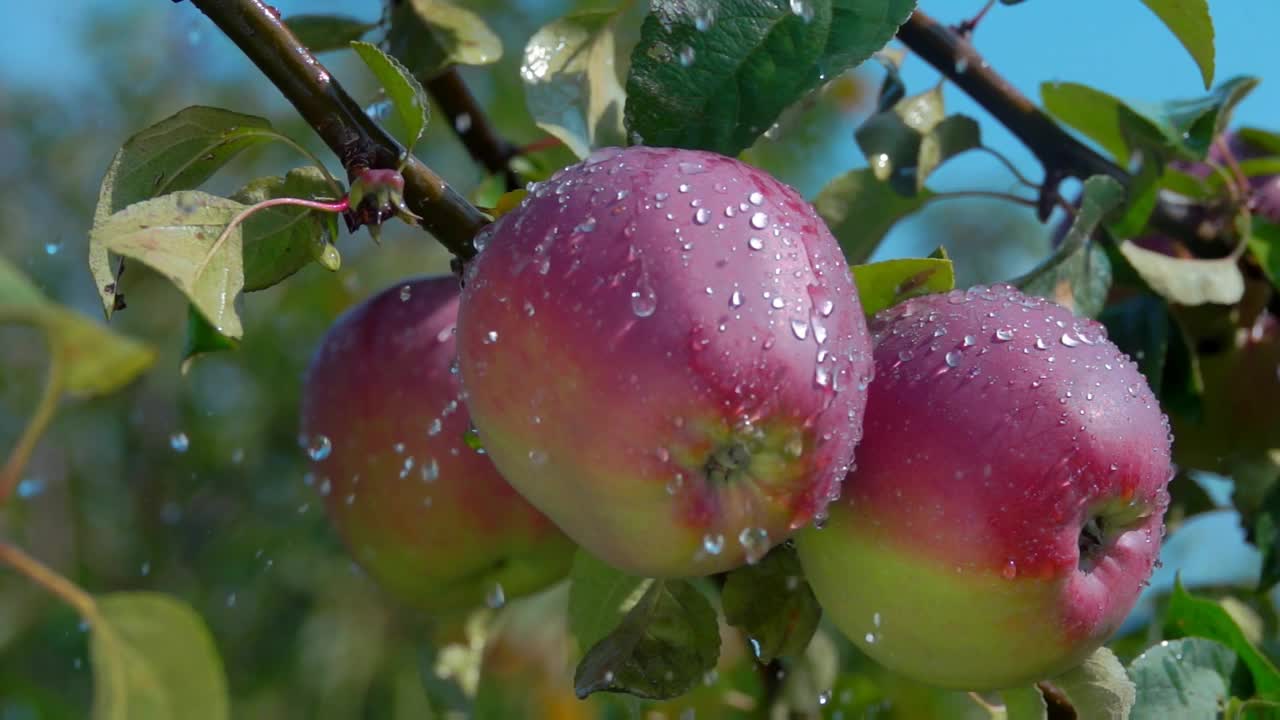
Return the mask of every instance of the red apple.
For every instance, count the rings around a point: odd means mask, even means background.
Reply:
[[[535,187],[525,200],[476,239],[482,250],[469,266],[458,324],[459,357],[467,401],[484,446],[505,477],[581,546],[621,569],[644,576],[694,576],[724,571],[760,556],[808,522],[837,494],[859,436],[871,368],[870,340],[850,271],[835,240],[815,212],[793,189],[731,158],[705,152],[637,147],[604,150]]]
[[[950,689],[986,690],[1025,685],[1072,668],[1117,630],[1149,577],[1160,548],[1171,471],[1169,426],[1138,368],[1106,338],[1104,327],[1054,304],[1000,284],[916,298],[879,313],[873,321],[876,379],[871,385],[858,463],[823,529],[808,528],[796,537],[801,560],[816,596],[832,620],[869,655],[902,675]]]
[[[346,312],[327,333],[309,368],[303,393],[302,426],[317,483],[332,522],[357,561],[384,587],[407,604],[432,613],[451,613],[536,591],[566,576],[575,545],[505,482],[488,458],[467,446],[468,412],[460,400],[460,383],[451,368],[456,356],[454,330],[460,292],[456,277],[417,278],[391,287]]]

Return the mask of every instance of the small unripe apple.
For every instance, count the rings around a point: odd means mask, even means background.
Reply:
[[[1106,338],[1104,327],[1054,304],[999,284],[912,299],[879,313],[873,320],[876,380],[871,385],[859,459],[825,525],[800,532],[796,540],[807,578],[828,616],[867,654],[896,672],[940,687],[979,691],[1024,685],[1058,674],[1078,664],[1118,629],[1150,576],[1160,548],[1171,468],[1168,424],[1138,368]]]
[[[458,325],[459,358],[467,402],[485,448],[506,478],[582,546],[617,567],[643,576],[691,576],[721,572],[758,557],[812,519],[837,492],[858,440],[871,368],[869,335],[848,265],[828,228],[798,193],[761,171],[724,156],[698,151],[636,147],[605,149],[532,189],[523,202],[476,238],[481,251],[469,264]]]
[[[453,276],[414,279],[386,289],[346,312],[328,331],[310,365],[303,394],[302,427],[315,478],[331,521],[353,555],[377,582],[406,604],[433,614],[453,613],[534,592],[566,576],[575,547],[570,540],[505,482],[488,458],[468,446],[469,415],[460,398],[460,382],[451,368],[456,356],[454,333],[460,287]]]

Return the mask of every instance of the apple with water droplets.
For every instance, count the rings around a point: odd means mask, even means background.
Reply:
[[[1136,365],[1107,339],[1104,326],[1005,284],[917,297],[881,312],[872,321],[876,378],[871,386],[857,465],[823,526],[804,529],[795,539],[807,578],[829,617],[868,655],[905,676],[946,688],[980,691],[1022,686],[1059,674],[1078,664],[1119,628],[1150,576],[1159,553],[1171,471],[1169,425]]]
[[[506,479],[578,543],[616,567],[652,578],[719,573],[755,559],[808,523],[837,494],[859,438],[871,368],[870,336],[849,268],[828,228],[797,192],[763,172],[730,158],[702,151],[635,147],[604,149],[533,187],[524,201],[477,236],[478,255],[468,264],[458,324],[459,361],[468,405],[483,446]]]
[[[451,614],[529,594],[565,577],[576,547],[553,523],[531,506],[503,479],[488,458],[469,447],[464,438],[471,425],[453,365],[456,357],[455,330],[460,284],[455,276],[418,277],[384,290],[346,312],[328,331],[314,356],[305,379],[301,429],[308,446],[314,479],[324,500],[330,520],[356,559],[382,587],[406,604],[431,614]]]

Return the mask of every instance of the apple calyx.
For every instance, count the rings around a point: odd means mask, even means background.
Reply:
[[[1078,545],[1079,553],[1079,569],[1086,573],[1092,572],[1100,560],[1106,557],[1120,537],[1129,532],[1143,529],[1152,513],[1150,509],[1137,503],[1113,500],[1098,505],[1089,511],[1079,533]]]

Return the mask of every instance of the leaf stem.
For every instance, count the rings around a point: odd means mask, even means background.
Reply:
[[[93,623],[101,617],[95,599],[88,593],[71,581],[37,560],[15,545],[0,540],[0,562],[12,568],[77,610],[83,618]]]
[[[1013,174],[1019,183],[1029,188],[1039,190],[1040,186],[1023,174],[1007,156],[995,149],[985,145],[981,145],[977,149],[993,157],[997,160]]]
[[[262,0],[192,0],[193,4],[221,29],[278,89],[339,158],[351,179],[366,169],[397,169],[406,155],[402,146],[381,126],[370,118],[317,58],[294,36],[276,11]],[[400,170],[405,179],[405,203],[421,219],[420,224],[457,257],[465,261],[476,253],[471,239],[489,220],[428,167],[410,155]]]
[[[231,219],[216,239],[195,269],[193,277],[198,281],[209,263],[231,232],[250,216],[259,211],[279,206],[296,206],[324,212],[337,213],[345,212],[350,207],[348,198],[343,198],[338,201],[328,202],[288,197],[268,199],[247,207]]]
[[[49,341],[50,362],[43,391],[32,416],[6,461],[0,472],[0,506],[8,502],[19,483],[21,475],[40,438],[55,415],[62,393],[65,380],[66,362],[61,351],[55,342]]]

